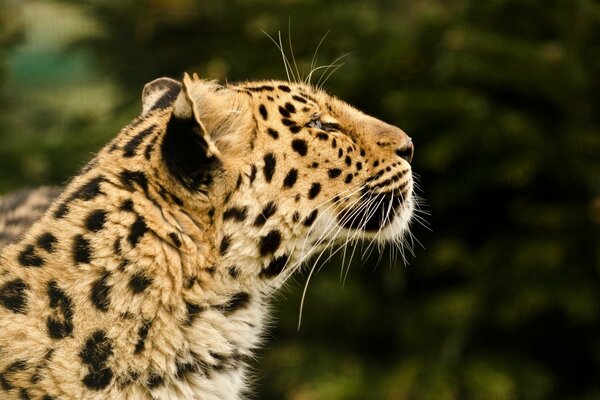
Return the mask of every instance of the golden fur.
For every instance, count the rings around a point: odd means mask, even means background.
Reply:
[[[406,232],[412,213],[413,201],[410,163],[413,148],[409,137],[399,129],[364,114],[323,91],[306,85],[272,81],[222,85],[186,76],[182,84],[166,77],[149,83],[143,91],[143,114],[122,130],[70,184],[40,220],[18,242],[2,250],[0,262],[0,399],[239,399],[246,388],[245,368],[263,333],[270,295],[315,252],[354,238],[384,241],[396,240]]]

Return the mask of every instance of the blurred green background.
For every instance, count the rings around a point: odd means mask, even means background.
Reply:
[[[25,186],[62,183],[139,111],[142,85],[159,76],[181,77],[183,71],[198,72],[201,76],[230,81],[286,77],[279,52],[261,29],[275,36],[280,29],[286,42],[289,20],[296,59],[306,74],[315,48],[325,33],[330,31],[319,52],[319,64],[325,64],[348,52],[344,66],[326,82],[328,90],[367,112],[406,130],[417,144],[413,166],[428,204],[430,232],[417,224],[412,231],[425,248],[417,245],[407,264],[390,257],[390,250],[367,257],[355,256],[345,283],[340,281],[341,259],[330,261],[310,283],[301,328],[297,330],[300,298],[306,276],[300,277],[275,300],[275,321],[255,368],[256,398],[305,400],[320,399],[600,399],[600,3],[596,1],[520,0],[405,0],[269,1],[117,0],[69,1],[1,0],[0,12],[0,194]]]

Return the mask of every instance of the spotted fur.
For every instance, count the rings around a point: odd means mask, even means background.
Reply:
[[[247,390],[245,369],[262,337],[270,295],[314,253],[353,238],[382,241],[397,240],[406,231],[413,209],[411,169],[412,145],[409,138],[399,129],[364,114],[322,91],[306,85],[270,81],[222,85],[186,76],[182,83],[162,77],[143,88],[143,113],[115,137],[66,188],[19,242],[6,246],[0,256],[0,399],[238,399]]]

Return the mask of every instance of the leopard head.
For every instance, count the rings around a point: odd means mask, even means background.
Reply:
[[[309,85],[277,81],[244,82],[224,85],[186,76],[181,91],[173,102],[173,114],[162,143],[163,161],[170,177],[172,190],[182,192],[187,204],[192,204],[200,211],[210,209],[216,233],[215,246],[225,263],[230,262],[238,271],[234,275],[277,277],[293,262],[299,262],[318,249],[359,238],[384,242],[399,240],[408,230],[415,203],[411,165],[414,147],[410,137],[399,128],[367,115],[324,91]],[[144,104],[154,104],[163,91],[156,88],[179,86],[175,81],[162,79],[147,85]]]

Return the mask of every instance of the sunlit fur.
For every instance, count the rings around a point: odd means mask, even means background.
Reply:
[[[19,242],[4,248],[0,256],[0,399],[52,397],[59,399],[239,399],[248,388],[246,369],[265,329],[269,301],[275,291],[298,269],[322,258],[326,249],[344,249],[359,239],[368,243],[401,243],[406,236],[415,205],[410,162],[413,148],[409,137],[400,129],[366,115],[325,92],[303,83],[267,81],[223,85],[186,76],[183,84],[167,78],[150,82],[143,91],[143,114],[117,135],[81,172]]]

